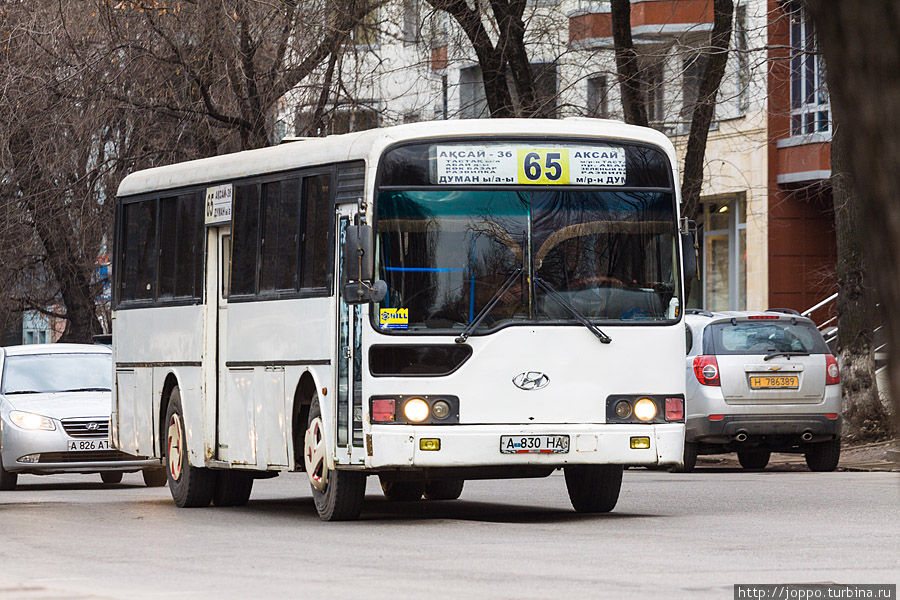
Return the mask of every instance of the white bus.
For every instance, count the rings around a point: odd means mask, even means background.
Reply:
[[[683,453],[684,343],[679,199],[674,146],[660,132],[603,120],[509,120],[427,122],[315,139],[146,170],[125,177],[118,190],[115,238],[113,336],[115,367],[112,442],[123,452],[165,460],[173,499],[179,507],[246,504],[254,480],[284,471],[306,471],[319,516],[326,520],[355,519],[362,508],[367,475],[377,475],[388,499],[455,499],[468,479],[543,477],[562,467],[571,503],[579,512],[609,512],[617,502],[624,465],[678,465]]]

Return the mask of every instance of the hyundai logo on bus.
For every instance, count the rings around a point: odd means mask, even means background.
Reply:
[[[527,371],[514,376],[512,380],[513,384],[520,389],[528,391],[541,389],[549,385],[549,377],[544,373],[536,371]]]

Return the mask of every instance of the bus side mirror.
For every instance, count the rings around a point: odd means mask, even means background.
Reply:
[[[378,302],[384,298],[387,292],[387,284],[383,281],[372,282],[374,275],[374,239],[372,227],[367,225],[356,225],[347,227],[344,240],[342,270],[343,274],[342,293],[344,300],[347,304],[360,304]]]
[[[695,244],[694,233],[681,233],[682,244],[684,279],[687,285],[692,281],[698,277],[698,263],[697,250]]]

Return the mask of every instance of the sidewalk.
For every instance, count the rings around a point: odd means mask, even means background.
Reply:
[[[896,441],[886,441],[874,443],[843,446],[838,471],[889,471],[900,472],[900,454]],[[802,454],[793,454],[773,453],[766,471],[809,471]],[[740,469],[736,454],[732,454],[699,456],[697,460],[697,469],[713,469],[717,468]]]

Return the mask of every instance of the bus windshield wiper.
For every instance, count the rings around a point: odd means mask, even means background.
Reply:
[[[797,351],[773,351],[765,356],[763,360],[767,361],[778,356],[808,356],[811,354],[809,352]]]
[[[545,290],[548,296],[564,308],[577,320],[594,334],[602,343],[607,344],[611,342],[611,338],[600,330],[594,325],[579,311],[569,303],[565,299],[560,293],[547,282],[539,277],[535,277],[534,280],[537,285]]]
[[[45,393],[33,390],[14,390],[12,391],[6,391],[2,393],[8,395],[19,394],[28,394]]]
[[[456,343],[464,343],[471,334],[490,312],[503,296],[512,286],[518,277],[523,272],[523,267],[518,267],[511,273],[477,315],[474,320],[469,323],[462,332],[455,340]]]
[[[60,390],[59,393],[68,392],[86,392],[95,391],[106,392],[111,391],[110,388],[98,387],[85,387],[83,388],[79,388]]]

